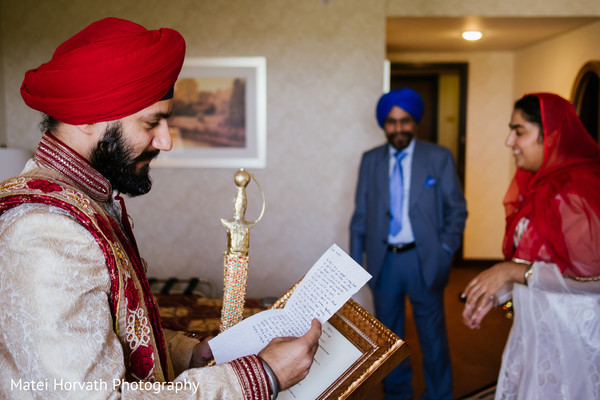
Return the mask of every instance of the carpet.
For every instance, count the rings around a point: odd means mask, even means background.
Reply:
[[[496,383],[494,383],[485,387],[484,387],[477,391],[467,395],[456,400],[493,400],[495,395],[496,387]]]
[[[159,311],[163,326],[170,329],[194,333],[202,337],[215,336],[219,333],[220,319],[222,304],[222,299],[199,297],[183,295],[165,294],[155,294],[154,296],[159,306]],[[269,305],[262,299],[250,298],[246,300],[244,307],[244,318],[266,309]]]

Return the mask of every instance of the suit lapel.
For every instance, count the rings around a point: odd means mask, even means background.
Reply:
[[[380,197],[383,203],[384,209],[389,210],[390,206],[389,201],[389,154],[388,145],[381,146],[381,151],[377,155],[374,166],[375,168],[375,177],[376,193],[381,193]]]
[[[410,186],[410,207],[414,206],[420,197],[420,193],[423,188],[429,169],[427,163],[427,158],[424,152],[424,150],[420,142],[415,139],[415,144],[413,152],[412,165],[411,171],[412,170]]]

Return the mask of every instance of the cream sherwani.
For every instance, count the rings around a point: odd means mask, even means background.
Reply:
[[[17,205],[0,215],[0,372],[0,389],[2,398],[17,399],[48,399],[57,398],[80,399],[159,399],[259,399],[268,397],[268,388],[263,370],[257,370],[260,361],[254,356],[218,366],[198,369],[187,369],[196,340],[165,329],[164,337],[176,377],[171,383],[142,382],[129,379],[124,360],[124,346],[113,329],[113,318],[109,304],[111,293],[111,280],[103,252],[92,234],[68,212],[52,205],[33,203]],[[112,199],[101,205],[109,215],[120,215],[120,206]],[[41,168],[37,162],[30,161],[25,172]],[[244,377],[256,373],[261,379],[257,382],[250,382]],[[254,385],[255,391],[248,389]]]

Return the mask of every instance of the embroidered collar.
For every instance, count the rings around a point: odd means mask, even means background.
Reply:
[[[90,165],[90,163],[61,141],[49,132],[45,132],[42,138],[34,156],[36,161],[41,165],[47,168],[52,169],[62,174],[74,182],[79,186],[91,197],[95,200],[104,202],[110,199],[112,192],[112,188],[110,182]]]

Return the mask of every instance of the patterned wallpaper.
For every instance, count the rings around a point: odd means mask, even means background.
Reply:
[[[15,38],[5,42],[5,78],[8,137],[11,145],[33,149],[39,140],[38,113],[28,109],[20,99],[19,88],[24,71],[49,59],[55,47],[68,37],[94,20],[107,16],[128,18],[150,28],[171,27],[180,31],[187,40],[187,57],[264,56],[267,60],[267,168],[252,170],[265,190],[267,205],[265,215],[251,232],[249,295],[279,296],[302,276],[333,242],[347,250],[348,227],[353,205],[353,195],[360,155],[365,150],[382,142],[384,136],[378,129],[373,115],[375,103],[382,90],[385,31],[384,2],[355,0],[324,2],[319,0],[285,1],[259,0],[216,2],[177,0],[167,3],[158,1],[124,2],[117,0],[94,2],[20,0],[2,4],[2,37]],[[149,263],[149,275],[163,277],[207,276],[221,288],[226,234],[219,218],[232,218],[235,189],[233,175],[236,169],[178,168],[153,168],[154,186],[150,194],[128,201],[128,209],[135,222],[134,230],[142,253]],[[248,188],[248,220],[258,216],[261,201],[259,192],[252,183]]]
[[[5,121],[0,121],[9,145],[33,150],[39,139],[39,114],[25,107],[18,92],[25,71],[49,59],[57,45],[94,20],[107,16],[128,18],[150,28],[171,27],[180,31],[187,40],[188,57],[263,56],[267,59],[267,168],[253,170],[266,194],[267,208],[264,217],[251,232],[249,296],[279,296],[300,278],[333,242],[348,250],[348,228],[359,161],[362,151],[384,142],[374,118],[374,107],[382,88],[382,67],[385,56],[385,16],[536,15],[600,15],[600,3],[595,0],[556,0],[550,3],[531,0],[482,1],[410,0],[300,0],[292,1],[256,0],[204,1],[185,0],[124,2],[120,0],[91,1],[49,0],[9,0],[0,2],[0,19]],[[465,236],[465,257],[498,258],[503,220],[501,208],[496,208],[512,174],[512,161],[503,147],[506,120],[516,93],[523,89],[548,87],[563,92],[565,88],[552,83],[573,72],[575,61],[587,56],[600,58],[599,49],[584,36],[598,37],[598,25],[590,31],[572,33],[579,46],[565,44],[560,40],[517,53],[465,54],[403,54],[401,60],[470,62],[466,192],[470,215]],[[236,168],[154,168],[154,189],[147,195],[128,201],[129,211],[134,220],[138,244],[150,267],[149,274],[160,277],[207,277],[222,286],[222,255],[226,245],[226,234],[219,218],[231,218],[235,188],[232,178]],[[561,54],[568,62],[565,68],[542,74],[535,68],[536,79],[529,80],[530,56],[551,60],[553,54]],[[248,189],[248,220],[260,212],[260,194],[252,183]]]

